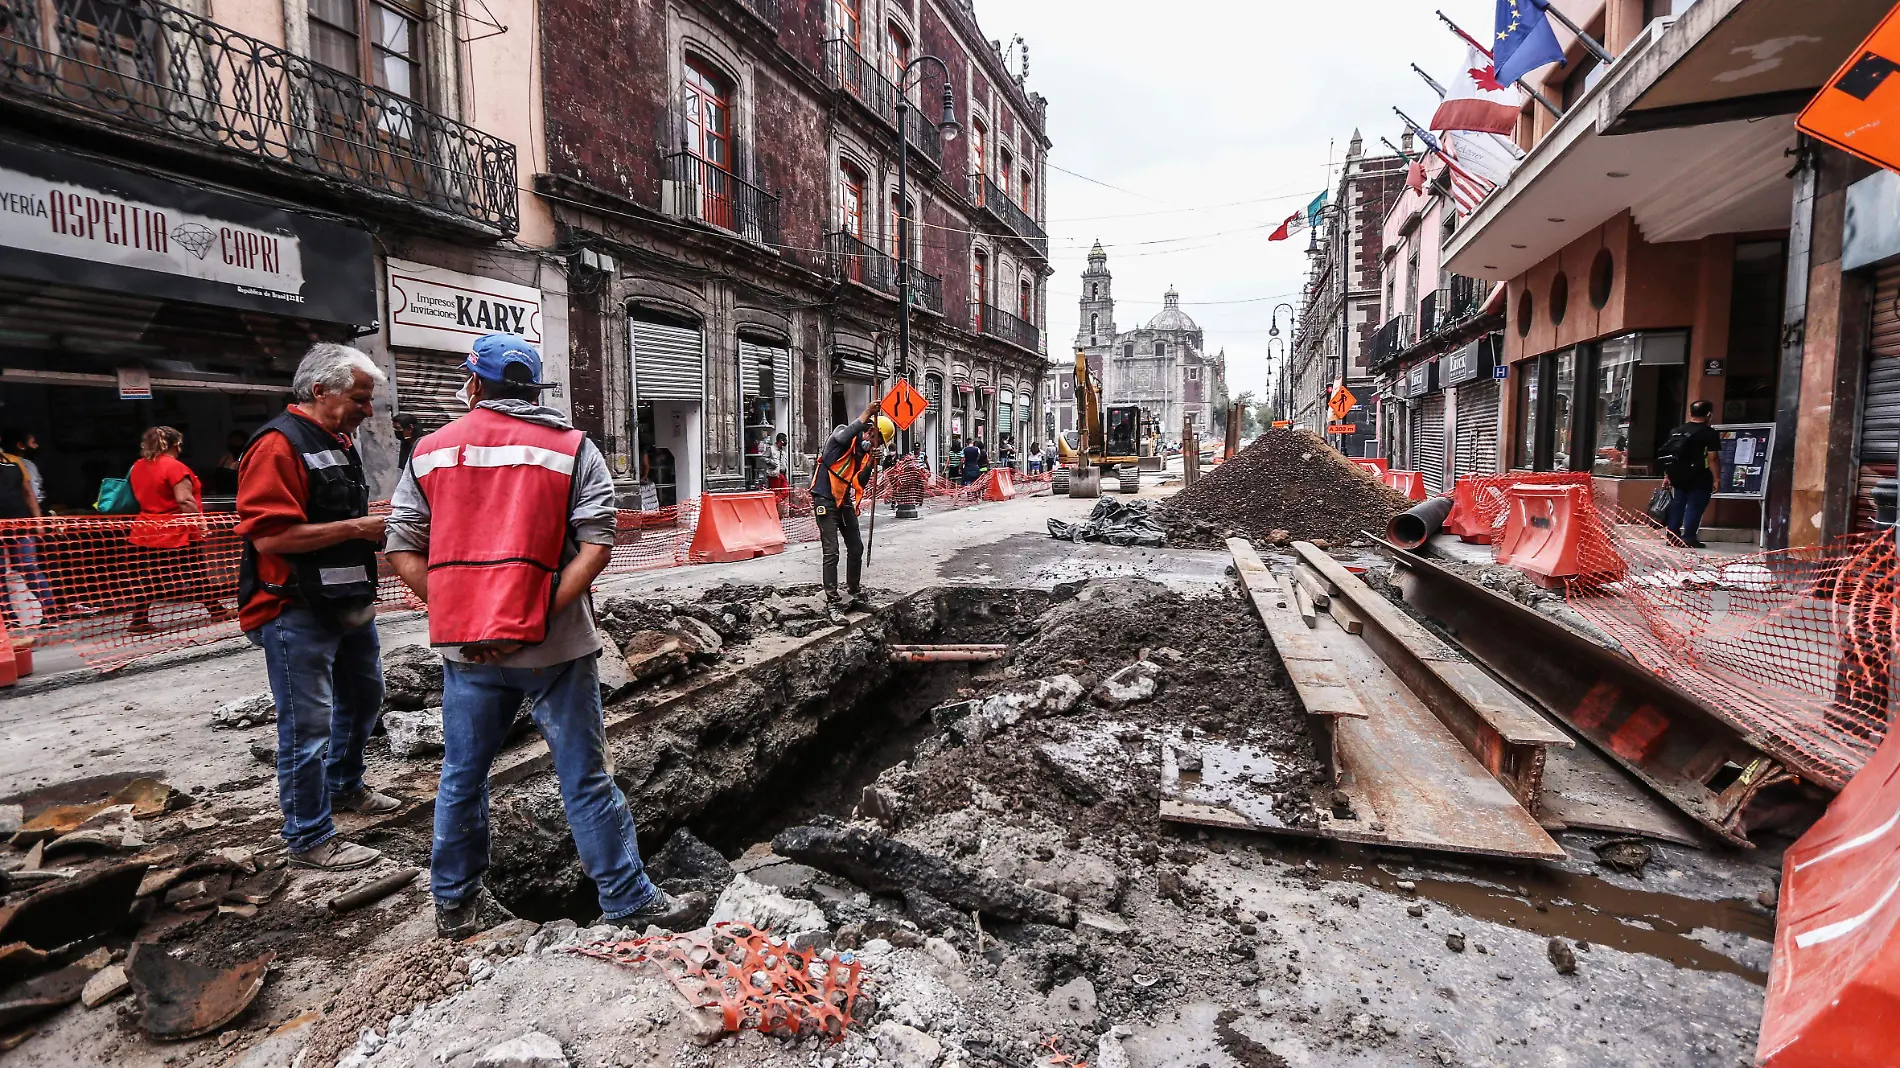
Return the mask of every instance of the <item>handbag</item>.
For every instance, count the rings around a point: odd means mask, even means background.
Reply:
[[[1652,494],[1646,509],[1648,516],[1659,525],[1666,525],[1669,511],[1674,501],[1675,489],[1666,482]]]
[[[103,478],[94,505],[95,511],[101,514],[133,514],[139,511],[138,501],[130,486],[128,478]]]

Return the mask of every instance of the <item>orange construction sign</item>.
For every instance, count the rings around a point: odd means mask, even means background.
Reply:
[[[1292,427],[1292,420],[1273,420],[1271,426],[1276,429],[1284,429]]]
[[[1900,170],[1900,81],[1892,77],[1900,68],[1900,6],[1890,12],[1800,114],[1796,128],[1834,147],[1890,169]]]
[[[1330,400],[1329,407],[1335,421],[1341,421],[1347,415],[1358,402],[1356,396],[1343,384],[1334,389]]]
[[[908,430],[913,424],[928,408],[927,398],[906,380],[899,378],[881,401],[882,413],[889,417],[899,430]]]
[[[1334,435],[1346,435],[1356,433],[1356,424],[1350,423],[1336,423],[1329,425],[1326,429],[1326,433]]]

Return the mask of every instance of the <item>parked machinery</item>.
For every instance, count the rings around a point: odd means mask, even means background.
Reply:
[[[1102,385],[1089,370],[1086,354],[1077,349],[1075,360],[1075,394],[1078,430],[1057,437],[1058,467],[1052,481],[1052,492],[1077,497],[1098,497],[1105,478],[1114,480],[1114,491],[1133,494],[1139,490],[1140,437],[1141,413],[1138,405],[1105,407]]]

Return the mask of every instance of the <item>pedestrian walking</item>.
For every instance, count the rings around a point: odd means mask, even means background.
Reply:
[[[973,484],[980,477],[984,461],[984,452],[981,439],[972,437],[962,451],[960,484],[967,486]]]
[[[814,516],[821,536],[822,578],[827,601],[846,610],[863,604],[860,589],[863,547],[856,513],[868,478],[885,446],[896,434],[894,422],[880,413],[878,401],[871,402],[858,421],[836,427],[822,448],[811,486]],[[846,559],[845,594],[838,592],[839,541],[843,541]]]
[[[403,581],[429,607],[429,641],[446,658],[443,718],[445,747],[434,817],[431,886],[439,935],[459,939],[474,933],[499,912],[481,883],[489,862],[488,774],[525,698],[552,754],[568,822],[584,869],[595,885],[604,923],[674,926],[702,903],[673,898],[648,880],[638,848],[635,823],[607,762],[597,659],[602,650],[588,589],[609,561],[615,538],[616,509],[612,476],[600,451],[559,410],[540,405],[542,364],[538,350],[516,334],[488,334],[478,339],[463,366],[470,413],[420,440],[391,500],[386,557]]]
[[[760,462],[764,483],[767,488],[776,490],[789,488],[789,478],[787,466],[789,461],[787,434],[779,433],[772,439],[761,443],[759,448]]]
[[[1036,476],[1042,472],[1044,465],[1044,455],[1040,441],[1035,441],[1031,443],[1027,461],[1027,474]]]
[[[373,412],[375,390],[387,379],[365,353],[345,345],[326,343],[312,346],[293,374],[293,403],[252,434],[240,463],[237,505],[243,547],[239,571],[239,620],[248,639],[263,649],[277,716],[276,772],[284,838],[292,864],[326,870],[358,869],[379,859],[379,851],[338,838],[331,814],[336,809],[374,815],[395,811],[401,802],[365,784],[363,751],[383,704],[384,689],[374,614],[378,549],[383,537],[383,519],[368,516],[369,486],[352,435]]]
[[[51,587],[39,563],[37,539],[32,533],[42,512],[36,484],[36,470],[21,452],[26,451],[32,436],[9,430],[0,437],[7,445],[0,453],[0,522],[0,546],[6,570],[21,577],[17,590],[10,577],[0,592],[0,605],[9,627],[39,626],[54,610]]]
[[[147,429],[141,437],[141,458],[132,465],[127,479],[140,508],[126,536],[135,550],[132,561],[136,574],[142,577],[143,590],[128,628],[133,635],[156,633],[159,629],[150,619],[152,606],[169,601],[198,601],[206,607],[210,623],[226,622],[236,614],[218,596],[205,593],[214,588],[204,556],[205,528],[202,519],[202,486],[198,476],[180,459],[184,436],[171,426],[157,426]]]
[[[1720,435],[1709,425],[1714,405],[1708,400],[1697,400],[1690,405],[1688,421],[1671,432],[1657,452],[1664,473],[1673,493],[1666,516],[1666,527],[1673,540],[1692,548],[1706,548],[1698,538],[1700,522],[1720,478]]]

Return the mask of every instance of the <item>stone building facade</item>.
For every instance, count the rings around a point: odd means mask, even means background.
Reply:
[[[1226,395],[1224,353],[1206,354],[1202,329],[1182,310],[1178,292],[1171,288],[1164,294],[1163,309],[1137,330],[1116,331],[1112,278],[1105,251],[1097,241],[1081,276],[1082,290],[1075,347],[1087,353],[1091,370],[1102,379],[1106,405],[1139,404],[1143,410],[1144,433],[1176,441],[1182,433],[1184,418],[1191,416],[1200,433],[1210,428],[1217,402]]]
[[[753,484],[758,441],[786,433],[796,477],[807,477],[823,437],[901,375],[926,394],[932,408],[903,438],[939,465],[966,437],[1031,439],[1043,424],[1045,233],[1046,100],[1027,90],[978,27],[967,0],[670,0],[629,6],[601,0],[552,0],[543,6],[548,137],[534,187],[552,206],[570,266],[571,361],[576,422],[600,439],[617,476],[631,489],[644,479],[658,487],[659,502]],[[935,64],[923,64],[908,96],[910,263],[898,263],[896,81],[904,64],[926,54],[944,59],[961,136],[946,141],[937,129],[945,78]],[[899,357],[899,292],[906,273],[912,285],[910,359]]]
[[[1369,455],[1379,447],[1369,399],[1373,389],[1369,358],[1372,340],[1381,325],[1382,228],[1385,218],[1404,186],[1406,160],[1399,155],[1366,156],[1360,134],[1355,129],[1338,182],[1308,247],[1310,266],[1289,361],[1290,418],[1295,425],[1322,432],[1333,421],[1327,406],[1332,384],[1341,378],[1360,403],[1340,421],[1354,426],[1354,432],[1329,438],[1348,455]]]

